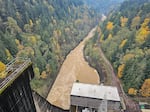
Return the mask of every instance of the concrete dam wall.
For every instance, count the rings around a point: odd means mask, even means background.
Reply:
[[[31,93],[33,94],[33,96],[36,108],[37,111],[35,112],[69,112],[69,110],[64,110],[51,104],[44,98],[37,93],[35,92]]]
[[[32,92],[30,85],[30,81],[34,76],[33,68],[32,67],[32,63],[30,59],[16,58],[6,65],[7,67],[6,71],[4,71],[8,74],[2,79],[0,79],[0,112],[69,112],[69,110],[63,110],[57,107],[52,105],[44,98],[37,93],[36,92]]]
[[[3,93],[0,94],[0,112],[36,112],[36,111],[33,99],[31,90],[30,83],[29,83],[31,78],[33,78],[34,74],[33,72],[32,65],[29,65],[31,66],[27,66],[29,67],[23,71],[19,77],[18,77],[9,85],[8,86]]]

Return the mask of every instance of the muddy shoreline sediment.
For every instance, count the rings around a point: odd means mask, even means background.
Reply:
[[[90,66],[89,65],[84,58],[84,54],[83,51],[85,44],[85,43],[88,39],[92,38],[96,29],[97,28],[95,28],[90,31],[90,32],[84,39],[84,40],[79,43],[79,45],[68,54],[61,67],[57,77],[53,85],[49,94],[48,95],[47,100],[52,104],[56,106],[66,110],[69,109],[70,105],[70,94],[73,83],[77,81],[84,83],[96,84],[100,84],[100,78],[98,73],[95,69]]]

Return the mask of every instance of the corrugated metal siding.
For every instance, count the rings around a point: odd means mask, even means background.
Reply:
[[[98,108],[100,105],[102,101],[103,100],[89,98],[85,97],[71,96],[71,105],[76,106],[86,107],[93,108]],[[114,110],[119,110],[120,104],[120,102],[112,101],[108,101],[108,109],[111,110],[111,109]]]
[[[71,105],[81,106],[84,107],[97,108],[100,106],[102,100],[95,99],[83,97],[71,96]]]

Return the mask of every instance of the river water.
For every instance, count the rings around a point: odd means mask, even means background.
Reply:
[[[47,98],[48,102],[49,102],[54,105],[63,109],[68,110],[70,107],[70,95],[72,86],[74,82],[78,81],[83,83],[98,84],[100,83],[100,79],[98,74],[96,70],[90,67],[86,61],[85,61],[83,53],[83,49],[86,41],[92,37],[93,37],[94,33],[96,29],[97,28],[93,28],[80,44],[68,54],[63,64],[62,65],[58,75],[52,87],[52,88],[49,93]]]

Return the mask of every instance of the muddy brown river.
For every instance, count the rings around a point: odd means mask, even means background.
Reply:
[[[65,110],[68,110],[70,107],[70,95],[72,86],[74,82],[78,81],[83,83],[98,84],[100,83],[100,79],[98,74],[96,70],[90,67],[86,61],[85,61],[83,53],[83,49],[86,41],[92,37],[93,37],[94,33],[96,29],[95,27],[94,30],[93,28],[81,43],[80,41],[80,44],[68,54],[63,64],[62,65],[58,75],[51,89],[49,94],[48,95],[47,100],[52,104]]]

